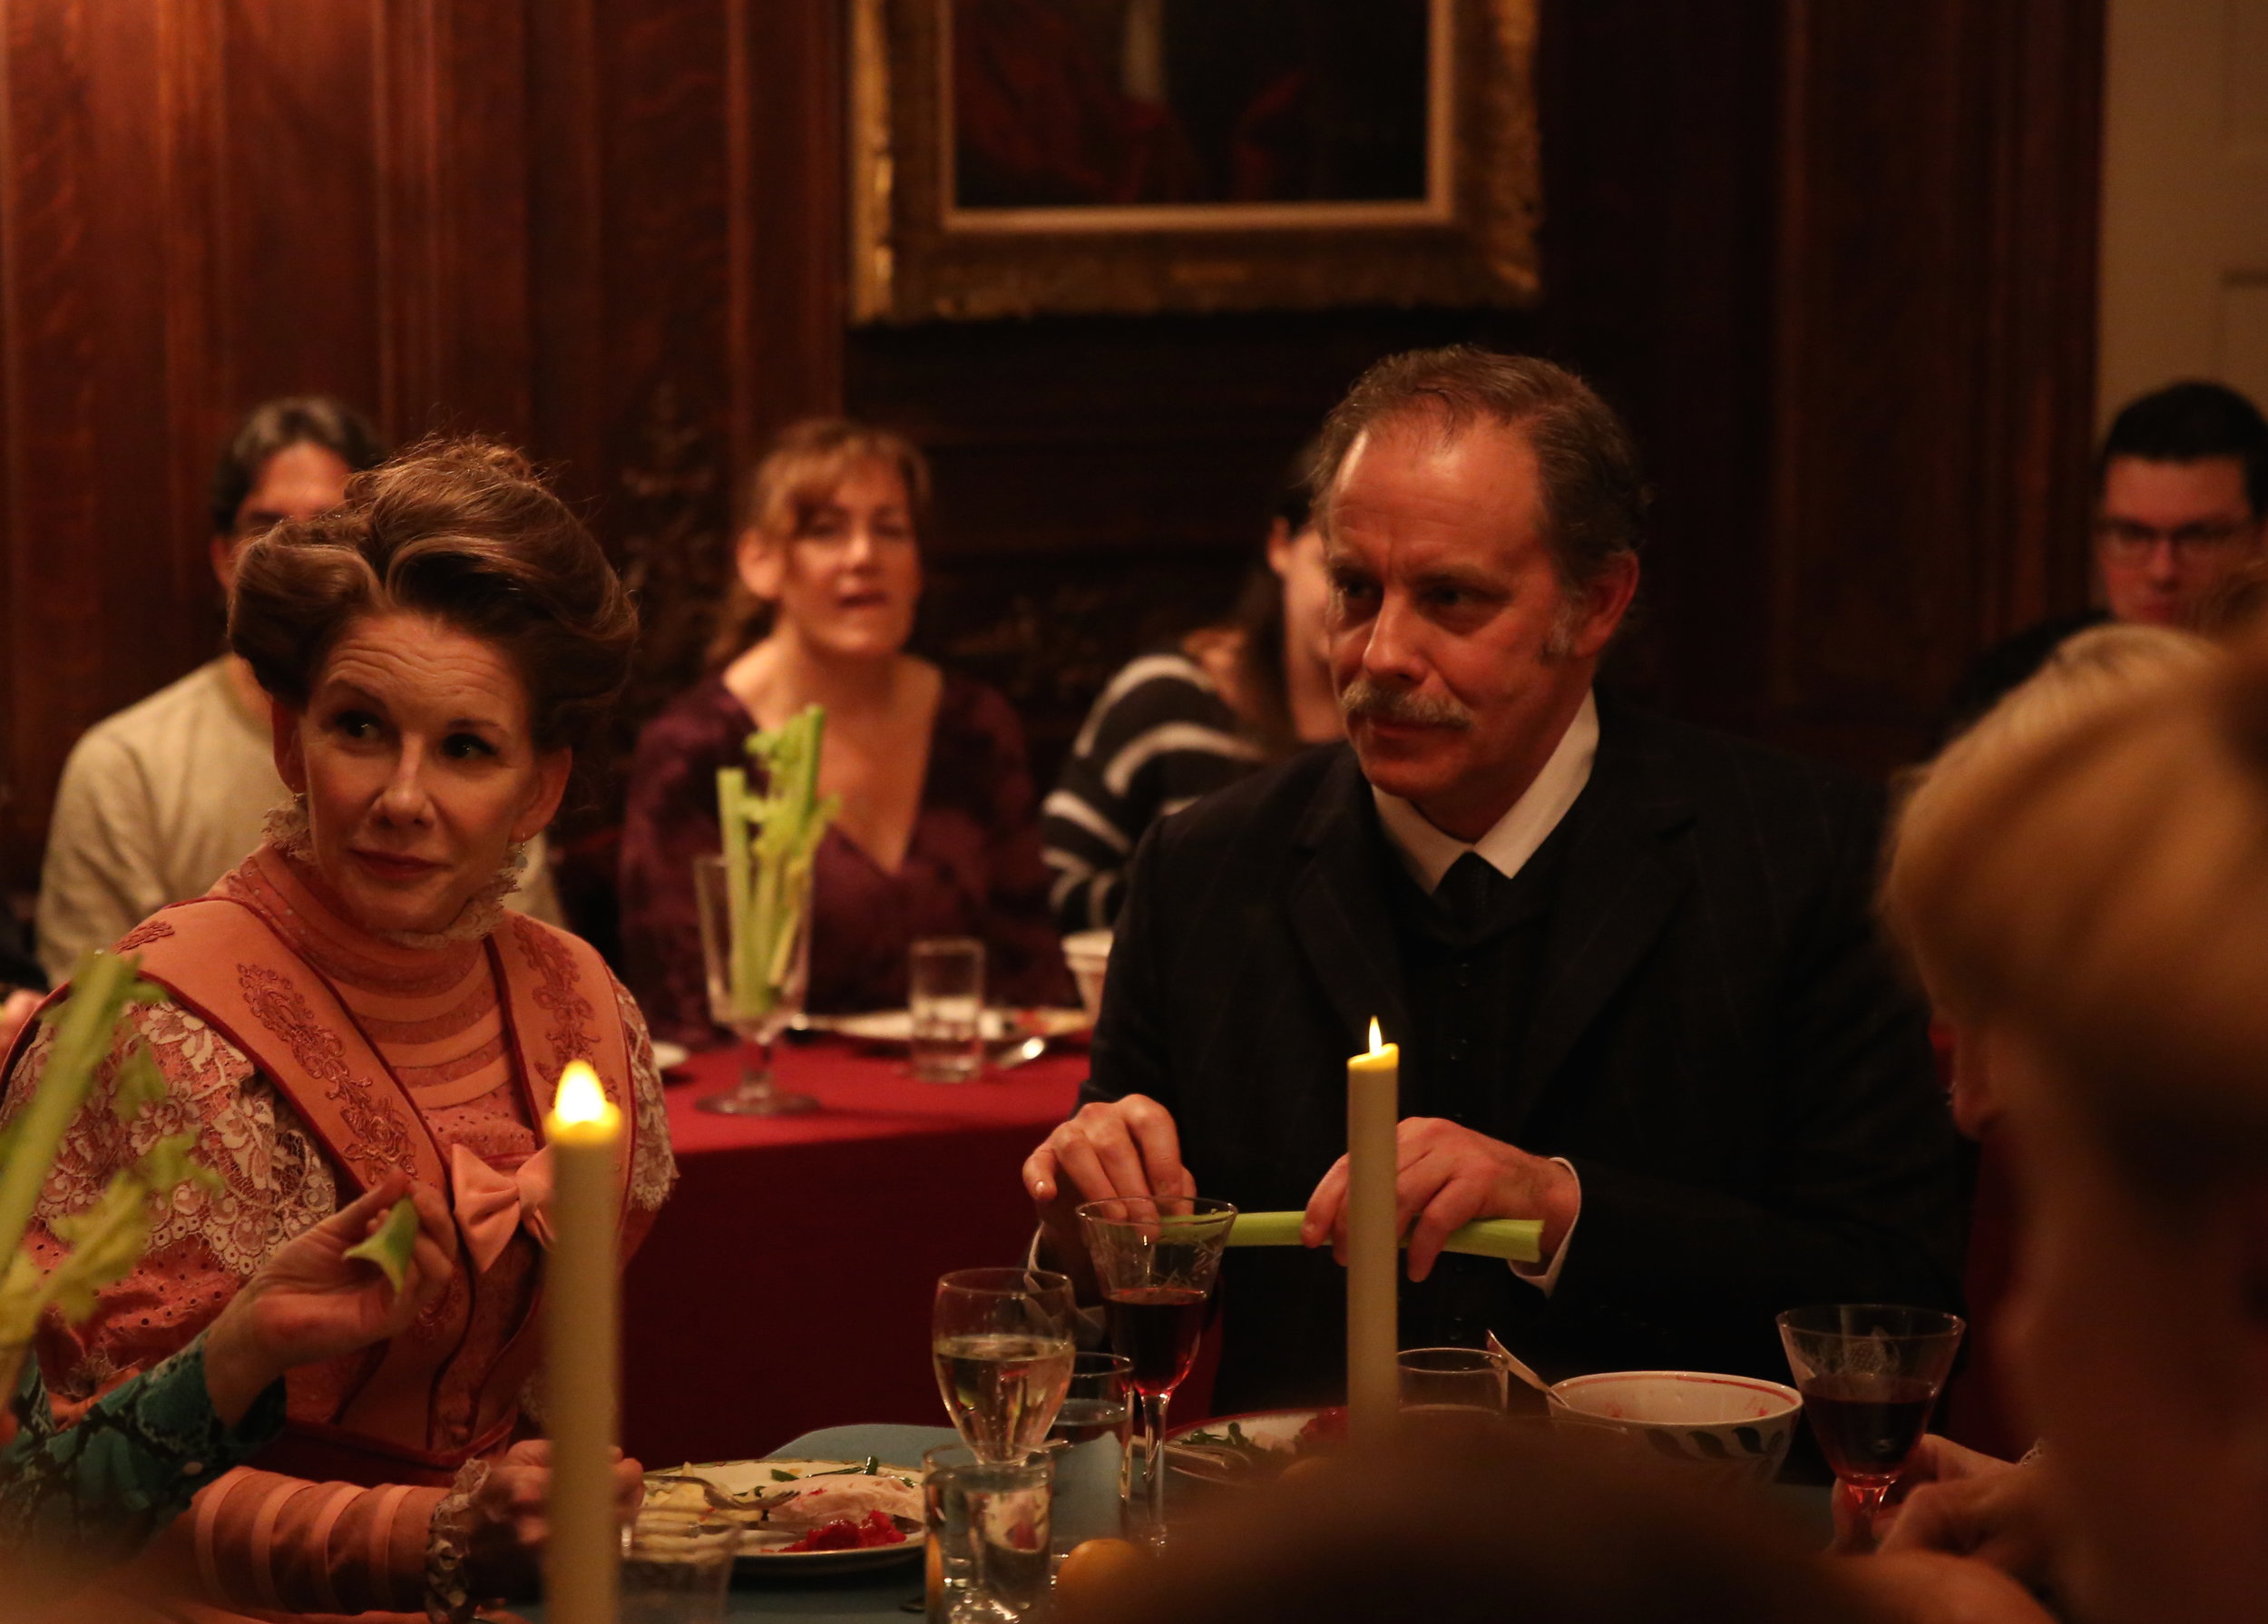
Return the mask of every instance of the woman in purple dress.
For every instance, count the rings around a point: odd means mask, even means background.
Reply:
[[[922,937],[969,934],[986,943],[988,997],[1016,1005],[1071,1003],[1074,996],[1054,930],[1021,726],[1001,694],[904,651],[923,582],[916,524],[928,495],[928,470],[917,449],[898,435],[837,420],[807,420],[785,431],[748,479],[738,559],[741,601],[728,608],[717,651],[722,667],[658,715],[640,735],[629,791],[621,875],[626,977],[658,1037],[705,1046],[728,1035],[709,1017],[692,881],[693,858],[719,849],[716,770],[747,764],[745,739],[816,702],[827,712],[819,789],[841,796],[841,809],[818,851],[807,1008],[830,1013],[904,1004],[909,944]]]

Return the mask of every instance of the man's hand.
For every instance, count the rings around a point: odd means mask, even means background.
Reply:
[[[1195,1181],[1180,1160],[1178,1130],[1169,1111],[1147,1096],[1133,1093],[1117,1101],[1090,1102],[1053,1130],[1025,1161],[1022,1175],[1038,1213],[1051,1260],[1074,1277],[1086,1296],[1091,1279],[1075,1209],[1081,1203],[1120,1196],[1189,1196],[1197,1193]]]
[[[451,1277],[457,1248],[455,1223],[436,1193],[396,1171],[329,1218],[278,1248],[230,1300],[206,1335],[205,1366],[209,1394],[222,1421],[233,1424],[268,1385],[293,1365],[327,1359],[390,1337],[401,1331],[440,1295]],[[380,1226],[392,1205],[406,1194],[413,1199],[421,1224],[403,1287],[396,1293],[374,1265],[344,1255]]]
[[[1882,1554],[1936,1552],[1979,1559],[2035,1590],[2050,1585],[2057,1542],[2049,1472],[2043,1464],[2017,1465],[1964,1448],[1937,1435],[1927,1435],[1911,1458],[1901,1482],[1917,1484],[1875,1529]]]
[[[1541,1252],[1547,1261],[1554,1255],[1574,1220],[1578,1201],[1577,1182],[1564,1167],[1442,1119],[1412,1118],[1398,1123],[1397,1233],[1409,1236],[1408,1277],[1414,1282],[1427,1278],[1449,1234],[1467,1222],[1487,1218],[1542,1218]],[[1325,1174],[1310,1198],[1302,1228],[1302,1242],[1312,1247],[1329,1238],[1341,1263],[1344,1263],[1347,1160],[1343,1156]]]

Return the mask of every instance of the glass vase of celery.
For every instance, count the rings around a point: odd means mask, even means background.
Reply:
[[[785,1115],[816,1109],[816,1100],[777,1089],[772,1073],[777,1037],[801,1014],[807,976],[815,859],[837,801],[816,794],[825,711],[813,705],[776,730],[754,733],[746,747],[758,778],[753,788],[748,768],[720,768],[718,788],[722,851],[697,859],[694,876],[711,1016],[743,1041],[742,1079],[734,1090],[700,1100],[701,1108],[730,1114]]]

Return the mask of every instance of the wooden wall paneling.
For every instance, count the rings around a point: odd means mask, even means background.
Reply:
[[[1545,186],[1546,300],[1531,343],[1587,376],[1628,419],[1655,489],[1640,602],[1612,660],[1613,679],[1653,703],[1710,724],[1745,730],[1758,724],[1768,615],[1763,592],[1771,377],[1771,308],[1780,16],[1778,0],[1716,0],[1706,5],[1663,5],[1660,0],[1598,0],[1544,9],[1540,68]]]
[[[849,188],[846,164],[848,15],[843,0],[735,0],[730,9],[727,119],[731,348],[735,368],[730,448],[735,470],[748,466],[778,429],[798,416],[842,409]]]
[[[5,858],[11,886],[29,885],[52,785],[69,745],[83,724],[175,673],[195,657],[197,630],[179,606],[195,601],[196,563],[184,553],[163,467],[172,403],[162,362],[167,351],[158,223],[169,218],[164,132],[149,110],[161,104],[157,7],[141,1],[105,5],[49,1],[9,6],[4,31],[5,92],[0,131],[0,367],[5,367],[5,657],[9,665]]]
[[[1927,0],[1894,10],[1821,0],[1789,5],[1782,146],[1769,729],[1787,741],[1881,768],[1924,752],[1945,694],[1982,641],[2084,591],[2082,534],[2091,333],[2093,184],[2100,30],[2095,0]]]
[[[234,414],[272,396],[308,392],[333,393],[379,416],[387,432],[401,433],[386,398],[386,280],[389,273],[377,161],[381,133],[381,47],[387,34],[385,0],[337,0],[318,6],[294,0],[227,0],[217,7],[223,21],[223,80],[217,89],[224,138],[218,176],[224,222],[216,283],[217,377],[224,414]]]
[[[526,44],[522,7],[472,0],[390,0],[373,14],[379,252],[380,394],[383,415],[402,437],[437,428],[486,432],[524,445],[533,427],[531,317],[529,308]]]

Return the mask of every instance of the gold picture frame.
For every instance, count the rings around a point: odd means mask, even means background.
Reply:
[[[851,308],[860,324],[1085,313],[1139,314],[1365,305],[1479,307],[1532,304],[1541,292],[1536,236],[1541,210],[1533,71],[1538,0],[1425,0],[1423,185],[1397,197],[1326,201],[970,204],[955,175],[954,0],[853,0],[851,52]]]

